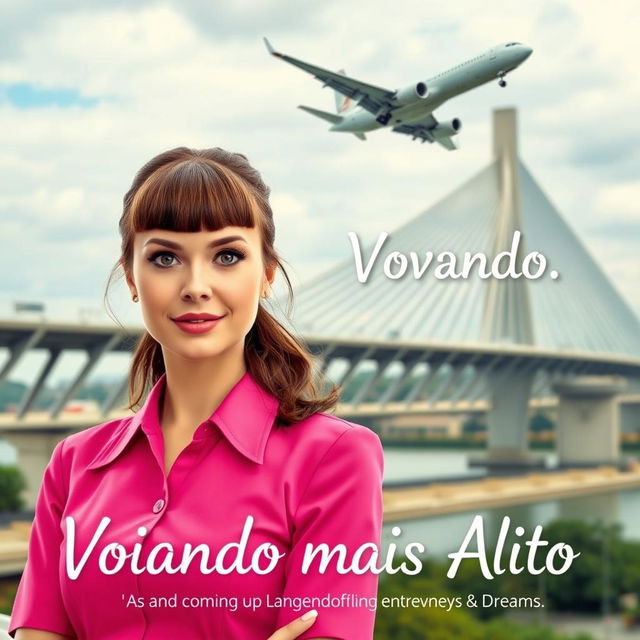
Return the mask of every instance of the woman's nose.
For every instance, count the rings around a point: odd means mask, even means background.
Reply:
[[[182,297],[197,299],[205,297],[207,298],[211,297],[212,293],[213,284],[211,280],[212,276],[205,271],[202,267],[194,266],[188,270],[188,274],[182,290]]]

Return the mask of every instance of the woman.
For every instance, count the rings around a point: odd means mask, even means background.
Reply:
[[[320,395],[312,380],[312,357],[259,302],[267,296],[278,266],[283,270],[291,294],[291,284],[274,248],[275,231],[267,186],[243,155],[218,149],[196,150],[180,147],[154,157],[138,173],[125,197],[121,221],[122,255],[111,276],[122,267],[134,302],[140,302],[146,331],[135,351],[129,375],[130,409],[138,407],[146,389],[151,388],[142,407],[131,417],[109,421],[69,436],[56,446],[40,487],[25,569],[16,596],[9,631],[17,640],[179,638],[252,640],[302,638],[363,640],[372,638],[378,577],[374,570],[350,571],[354,553],[364,544],[360,567],[374,562],[381,535],[383,454],[379,439],[371,430],[324,413],[336,405],[339,389]],[[337,550],[322,567],[317,556],[307,569],[303,566],[307,544]],[[312,607],[311,617],[300,619]]]

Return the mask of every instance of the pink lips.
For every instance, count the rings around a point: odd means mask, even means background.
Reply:
[[[192,313],[188,313],[172,319],[183,332],[194,334],[201,334],[209,331],[225,316],[217,316],[212,314],[202,313],[198,314]]]
[[[172,319],[178,321],[203,320],[216,320],[224,316],[206,313],[187,313]]]

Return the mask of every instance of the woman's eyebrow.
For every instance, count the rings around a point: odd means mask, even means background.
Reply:
[[[170,248],[179,250],[183,247],[178,243],[172,241],[159,238],[150,238],[144,243],[143,247],[151,243],[155,243]],[[235,235],[237,236],[229,236],[217,239],[211,242],[207,245],[207,248],[211,248],[234,241],[241,241],[247,243],[245,239],[241,236]]]

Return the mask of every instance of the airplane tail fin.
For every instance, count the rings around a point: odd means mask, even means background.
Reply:
[[[324,111],[303,105],[300,105],[297,107],[303,110],[310,114],[325,120],[333,124],[339,123],[343,120],[342,116]]]
[[[310,107],[303,105],[299,105],[298,108],[317,117],[327,121],[334,125],[339,123],[343,121],[343,116],[331,113]],[[365,134],[360,132],[352,132],[358,139],[362,140],[366,140]]]
[[[334,90],[336,110],[337,113],[340,114],[344,113],[354,108],[356,105],[352,100],[352,99],[339,92]],[[337,72],[343,75],[347,75],[344,69],[341,69]]]

